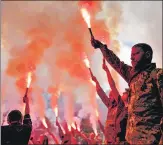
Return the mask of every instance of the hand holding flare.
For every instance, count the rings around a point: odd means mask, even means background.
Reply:
[[[23,102],[25,103],[25,99],[27,96],[29,87],[32,79],[31,78],[31,74],[32,76],[31,72],[28,73],[27,82],[27,86],[25,94],[23,98]]]

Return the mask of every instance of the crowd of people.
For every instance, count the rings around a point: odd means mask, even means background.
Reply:
[[[108,47],[92,37],[91,42],[92,46],[96,49],[100,49],[103,55],[103,68],[107,75],[108,82],[110,86],[111,90],[108,97],[100,85],[100,84],[89,68],[92,80],[96,83],[96,89],[97,93],[107,108],[108,112],[106,120],[105,125],[99,122],[100,127],[102,132],[104,136],[104,141],[100,136],[93,133],[87,135],[76,128],[77,129],[71,128],[71,130],[68,129],[68,125],[63,128],[60,124],[57,117],[56,122],[56,126],[58,127],[60,140],[58,140],[54,134],[49,131],[49,133],[52,137],[56,145],[57,144],[129,144],[143,144],[141,145],[147,144],[151,145],[156,144],[163,144],[163,76],[163,68],[157,68],[155,63],[152,63],[153,51],[149,44],[141,43],[137,44],[132,47],[131,56],[131,60],[132,66],[130,66],[121,61]],[[25,109],[25,113],[24,118],[20,110],[12,110],[8,115],[7,121],[9,125],[5,126],[1,126],[1,141],[2,145],[18,145],[37,144],[48,145],[48,135],[41,135],[38,141],[31,137],[32,127],[32,120],[30,116],[30,110],[28,98],[27,96],[24,96],[24,101],[26,104]],[[128,84],[129,88],[125,90],[122,96],[119,93],[115,83],[107,66],[106,61],[115,69]]]

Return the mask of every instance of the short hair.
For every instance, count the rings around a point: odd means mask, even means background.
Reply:
[[[149,59],[151,61],[153,57],[153,51],[151,46],[145,43],[138,43],[136,44],[131,48],[135,47],[139,47],[145,52],[143,53],[150,52],[151,56]]]
[[[10,123],[12,123],[14,121],[22,121],[22,113],[18,110],[12,110],[8,115],[7,121]]]

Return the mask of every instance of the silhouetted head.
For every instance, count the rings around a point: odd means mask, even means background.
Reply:
[[[8,116],[7,120],[8,124],[18,123],[22,123],[22,119],[23,119],[22,113],[18,110],[12,110],[8,115]]]

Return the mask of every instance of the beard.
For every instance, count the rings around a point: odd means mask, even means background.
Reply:
[[[134,70],[138,70],[142,69],[147,65],[151,63],[151,61],[144,56],[138,61],[135,61],[133,64],[133,66]]]

